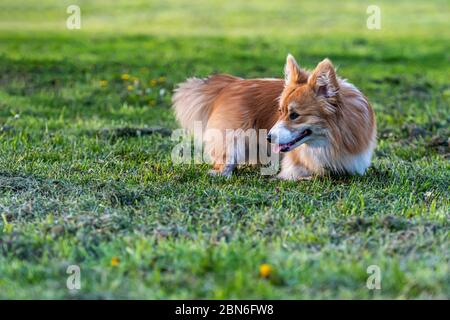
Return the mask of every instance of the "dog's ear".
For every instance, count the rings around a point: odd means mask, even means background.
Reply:
[[[332,98],[336,97],[339,91],[339,86],[337,78],[335,69],[332,63],[329,59],[325,59],[319,63],[308,79],[308,83],[315,92],[317,96],[321,96],[327,98]]]
[[[284,70],[285,76],[285,83],[286,85],[293,84],[306,83],[308,76],[306,72],[299,67],[294,57],[290,54],[288,54]]]

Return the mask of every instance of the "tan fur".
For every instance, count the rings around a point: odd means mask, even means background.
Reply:
[[[189,78],[186,82],[179,84],[173,95],[172,100],[175,111],[176,117],[182,127],[191,130],[194,121],[201,121],[205,126],[208,121],[209,116],[212,110],[217,97],[225,86],[233,82],[240,80],[240,78],[228,75],[215,75],[204,79],[194,78]]]
[[[190,128],[195,120],[203,121],[203,129],[217,129],[224,133],[226,129],[270,129],[277,123],[284,123],[287,129],[294,132],[305,126],[310,126],[314,132],[307,141],[286,154],[279,177],[285,179],[299,179],[308,177],[312,174],[321,174],[329,170],[337,172],[363,173],[370,162],[371,154],[376,142],[376,126],[373,110],[365,97],[352,85],[336,76],[334,68],[329,60],[322,61],[312,73],[300,69],[292,56],[288,56],[285,71],[287,80],[275,79],[251,79],[247,80],[227,75],[216,75],[203,79],[193,78],[182,84],[176,90],[173,99],[176,116],[183,128]],[[225,142],[212,139],[205,141],[205,146],[213,159],[215,169],[231,173],[234,167],[226,169],[224,163],[227,146]],[[289,119],[290,112],[295,112],[300,116],[294,120]],[[363,164],[358,162],[361,157]]]
[[[173,100],[174,106],[177,119],[183,128],[190,129],[194,121],[202,121],[204,130],[215,129],[222,131],[222,137],[226,136],[226,129],[264,129],[269,130],[278,119],[278,99],[284,85],[282,79],[255,79],[247,80],[227,75],[213,75],[205,79],[190,79],[177,87]],[[212,159],[214,170],[223,171],[225,166],[227,149],[226,141],[217,141],[214,137],[204,136],[205,149]]]

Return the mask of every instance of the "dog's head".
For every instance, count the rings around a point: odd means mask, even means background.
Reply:
[[[329,143],[330,129],[330,124],[336,116],[337,109],[340,103],[339,92],[339,85],[334,67],[330,60],[326,59],[319,63],[311,73],[301,69],[298,65],[293,56],[288,55],[285,67],[285,87],[281,95],[279,106],[280,117],[278,121],[270,131],[268,136],[268,140],[275,144],[275,151],[287,152],[305,143],[312,146],[320,146]]]

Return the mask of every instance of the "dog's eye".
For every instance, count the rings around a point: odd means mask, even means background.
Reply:
[[[294,120],[299,117],[299,114],[298,114],[294,112],[290,114],[289,117],[290,120]]]

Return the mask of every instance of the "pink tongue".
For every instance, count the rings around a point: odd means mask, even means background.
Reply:
[[[279,153],[282,148],[282,146],[280,145],[272,145],[272,151],[276,153]]]

